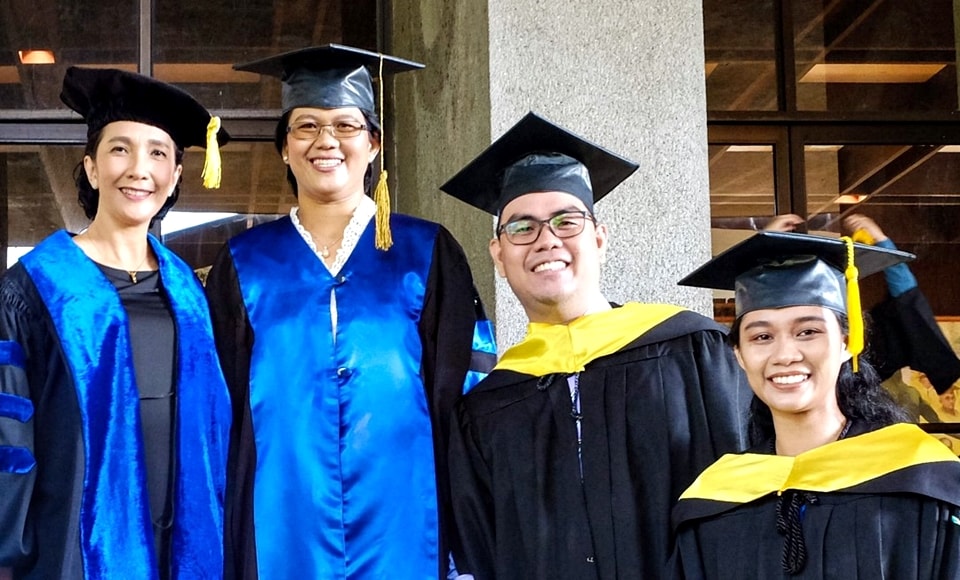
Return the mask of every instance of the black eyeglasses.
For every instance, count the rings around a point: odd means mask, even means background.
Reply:
[[[315,121],[307,120],[291,125],[287,127],[287,132],[295,138],[299,140],[314,140],[325,130],[336,139],[344,139],[358,136],[361,132],[368,129],[365,125],[349,121],[340,121],[330,124],[321,125]]]
[[[514,220],[500,226],[497,232],[498,236],[504,234],[513,245],[528,245],[534,243],[540,236],[543,226],[546,225],[557,238],[569,238],[579,235],[584,229],[586,221],[590,221],[596,224],[595,218],[586,211],[572,211],[559,214],[543,220],[528,218]]]

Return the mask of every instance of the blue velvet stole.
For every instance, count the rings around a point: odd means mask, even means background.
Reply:
[[[63,231],[54,233],[21,260],[49,311],[76,388],[81,417],[86,461],[80,512],[80,534],[85,578],[158,578],[147,493],[138,394],[135,379],[126,312],[113,285]],[[215,352],[208,308],[200,285],[190,267],[150,236],[149,240],[159,260],[161,280],[168,293],[177,331],[177,468],[174,495],[174,524],[172,544],[174,578],[220,578],[222,574],[222,537],[226,455],[230,421],[229,397]]]
[[[33,401],[27,396],[28,390],[25,371],[25,357],[21,344],[12,340],[0,340],[0,387],[17,394],[6,392],[0,392],[0,418],[9,418],[21,423],[26,423],[32,418],[34,411]],[[29,448],[21,445],[0,445],[0,471],[9,473],[22,474],[29,473],[36,465],[35,457]]]
[[[419,325],[438,225],[395,214],[391,219],[394,246],[387,252],[375,250],[372,220],[342,270],[333,277],[303,241],[288,217],[257,227],[231,240],[230,247],[254,337],[250,375],[250,397],[257,458],[254,491],[254,513],[258,566],[262,575],[279,578],[435,578],[440,560],[437,498],[431,418],[420,370],[422,353]],[[331,291],[336,292],[337,336],[332,336]]]

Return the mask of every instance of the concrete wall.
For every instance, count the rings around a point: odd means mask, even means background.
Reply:
[[[392,46],[397,54],[426,60],[433,70],[418,74],[412,99],[398,89],[399,120],[407,125],[405,134],[416,140],[416,180],[421,183],[419,203],[409,206],[452,227],[467,248],[490,310],[494,310],[501,350],[523,337],[527,317],[503,280],[496,280],[493,302],[487,296],[494,276],[485,252],[491,224],[476,211],[453,200],[437,200],[433,189],[531,109],[607,148],[640,162],[640,171],[597,205],[598,217],[610,227],[612,243],[602,282],[609,301],[676,302],[707,314],[711,312],[709,292],[676,287],[675,281],[709,258],[710,249],[705,90],[701,3],[697,0],[596,0],[589,2],[526,0],[421,0],[397,0],[392,3]],[[411,170],[407,148],[399,172]]]

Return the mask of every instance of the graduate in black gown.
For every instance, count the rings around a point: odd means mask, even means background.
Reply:
[[[505,353],[491,374],[460,401],[450,452],[451,486],[460,541],[455,552],[460,570],[480,579],[656,579],[663,575],[671,544],[669,518],[671,507],[696,474],[722,454],[744,449],[746,405],[750,396],[744,379],[724,341],[725,331],[712,320],[674,305],[631,303],[616,306],[605,299],[600,288],[600,270],[608,240],[608,230],[594,215],[594,203],[634,172],[638,166],[530,113],[441,189],[498,217],[497,235],[489,245],[495,265],[519,299],[530,321],[526,338]]]
[[[445,578],[451,569],[448,544],[449,502],[446,481],[446,443],[452,404],[492,366],[495,349],[462,248],[442,225],[390,212],[384,181],[370,188],[374,161],[381,159],[382,132],[371,76],[420,69],[420,64],[349,47],[326,45],[273,56],[236,68],[281,78],[283,114],[277,125],[276,145],[298,202],[289,215],[233,237],[220,254],[206,280],[220,353],[232,397],[234,414],[227,506],[227,575],[245,578]]]
[[[56,232],[19,260],[0,280],[0,575],[32,579],[221,578],[223,502],[230,416],[228,394],[214,348],[211,321],[202,288],[191,268],[147,233],[152,220],[162,217],[178,198],[184,147],[207,146],[210,177],[216,177],[219,142],[228,137],[205,109],[181,89],[136,74],[110,69],[71,68],[66,72],[61,99],[88,123],[88,143],[77,177],[80,202],[92,222],[80,235]]]
[[[751,407],[751,448],[747,453],[725,456],[709,467],[683,495],[674,512],[678,538],[674,561],[678,578],[699,579],[845,578],[960,579],[960,461],[943,444],[905,421],[905,413],[893,402],[867,361],[858,356],[864,346],[857,279],[913,257],[904,253],[838,239],[789,233],[763,232],[731,248],[683,280],[682,284],[736,291],[736,319],[729,337],[755,394]]]

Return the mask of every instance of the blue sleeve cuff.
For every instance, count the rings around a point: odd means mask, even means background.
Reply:
[[[894,298],[902,295],[918,286],[917,280],[912,273],[906,263],[900,263],[884,269],[884,274],[890,295]],[[893,250],[897,249],[892,240],[888,239],[876,242],[875,246]]]

